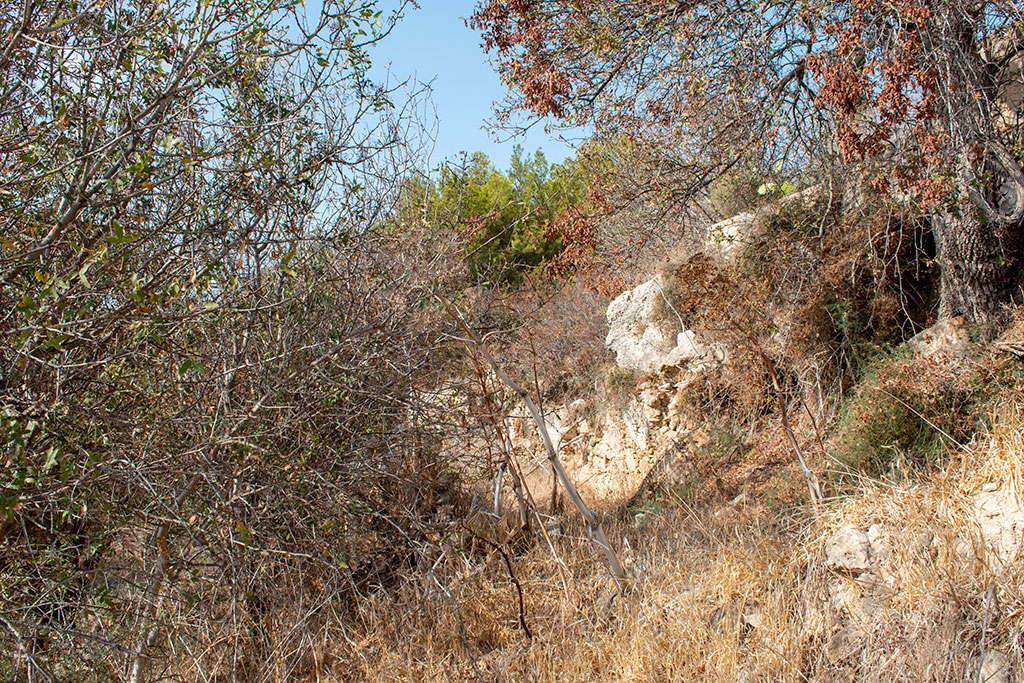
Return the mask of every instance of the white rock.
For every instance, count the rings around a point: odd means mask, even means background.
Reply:
[[[711,255],[728,262],[735,261],[746,247],[753,240],[755,227],[754,214],[748,213],[741,213],[709,227],[705,244],[705,251]]]
[[[1014,493],[1011,487],[1003,487],[993,491],[984,490],[973,495],[973,507],[984,546],[999,564],[1011,564],[1021,550],[1024,539],[1024,506]]]
[[[907,343],[920,356],[946,355],[953,356],[963,356],[967,351],[969,344],[969,340],[966,322],[962,316],[944,319],[911,338]]]
[[[682,329],[677,321],[675,325],[676,332],[670,330],[671,326],[660,324],[656,319],[655,311],[658,301],[662,296],[663,279],[660,275],[622,294],[609,304],[606,314],[609,325],[609,331],[605,342],[607,347],[616,353],[616,363],[621,367],[647,372],[659,371],[667,367],[678,366],[694,371],[719,363],[722,351],[702,343],[693,331]]]
[[[871,567],[870,554],[870,542],[868,536],[861,530],[855,527],[847,526],[838,530],[828,538],[825,545],[826,565],[832,569],[857,573],[868,571]]]

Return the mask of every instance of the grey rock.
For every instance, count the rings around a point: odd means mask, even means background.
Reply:
[[[756,226],[754,213],[742,213],[715,224],[708,228],[707,237],[705,243],[705,252],[721,260],[728,262],[734,262],[740,255],[745,247],[752,243],[755,237],[754,233]]]
[[[962,316],[943,319],[911,338],[908,343],[915,353],[921,356],[928,356],[943,355],[957,357],[965,355],[970,344],[966,322]]]
[[[977,668],[973,667],[968,671],[967,680],[974,682],[979,680],[983,683],[1010,683],[1012,662],[1009,656],[1004,651],[992,648],[985,651],[980,661],[976,660],[975,664]]]

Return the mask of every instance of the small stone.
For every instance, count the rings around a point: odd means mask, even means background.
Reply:
[[[920,356],[933,356],[937,355],[962,356],[966,354],[970,343],[966,321],[961,315],[956,317],[943,319],[915,336],[908,341],[909,346]]]
[[[987,649],[981,659],[980,664],[980,678],[978,674],[978,669],[968,670],[968,679],[972,681],[979,680],[989,683],[1010,683],[1011,661],[1007,654],[997,649]]]
[[[870,542],[868,536],[861,530],[855,527],[848,526],[840,529],[830,536],[825,545],[826,564],[829,568],[858,574],[867,571],[871,568],[870,555]]]
[[[982,492],[994,492],[999,489],[999,485],[994,482],[987,482],[982,487]]]
[[[742,617],[743,624],[752,628],[759,628],[762,622],[763,610],[759,603],[748,603],[744,605]]]

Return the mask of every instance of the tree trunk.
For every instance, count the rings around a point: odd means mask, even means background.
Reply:
[[[996,227],[980,220],[974,206],[962,206],[959,215],[948,214],[935,217],[933,224],[941,276],[939,318],[946,318],[961,315],[970,323],[983,325],[993,322],[1002,305],[1010,301],[1014,292],[1015,254],[1010,253],[998,234]]]
[[[1007,147],[1007,132],[997,129],[993,113],[999,110],[999,87],[993,68],[990,37],[983,36],[980,27],[985,20],[984,5],[980,0],[947,3],[939,0],[932,9],[931,28],[923,37],[928,67],[936,69],[939,90],[940,134],[948,140],[947,153],[959,185],[959,207],[932,219],[941,275],[939,318],[963,315],[968,322],[985,326],[996,321],[1002,306],[1017,298],[1022,254],[1019,232],[1024,215],[1024,168]]]

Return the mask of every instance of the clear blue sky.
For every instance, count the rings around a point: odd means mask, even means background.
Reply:
[[[389,64],[393,79],[402,80],[413,77],[420,82],[432,84],[432,97],[438,120],[438,130],[431,165],[436,166],[446,160],[457,160],[461,152],[484,151],[499,169],[506,169],[514,144],[521,144],[528,153],[541,148],[550,163],[559,162],[572,153],[572,148],[560,141],[558,133],[545,134],[543,123],[535,125],[523,136],[502,143],[510,134],[501,130],[491,134],[482,128],[493,116],[492,102],[503,100],[506,91],[483,51],[479,34],[465,26],[464,19],[470,17],[477,0],[420,0],[421,9],[410,9],[403,20],[372,54],[375,78],[381,79],[386,75]],[[384,2],[381,8],[388,8],[390,3]]]

